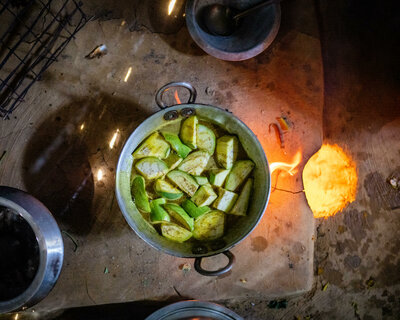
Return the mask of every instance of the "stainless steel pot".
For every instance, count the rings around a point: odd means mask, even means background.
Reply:
[[[0,314],[26,308],[35,304],[44,298],[50,292],[57,280],[61,270],[63,262],[64,250],[62,237],[57,224],[50,212],[41,202],[32,196],[20,190],[9,187],[0,186],[0,206],[8,208],[21,216],[29,225],[33,231],[37,240],[39,249],[39,264],[36,274],[28,288],[21,294],[10,300],[4,301],[0,301]]]
[[[158,310],[146,318],[145,320],[206,320],[245,320],[237,314],[221,305],[204,301],[192,300],[187,301],[183,301],[171,304]]]
[[[201,275],[215,276],[225,273],[231,269],[235,258],[229,250],[245,238],[256,226],[264,213],[269,197],[271,187],[269,165],[262,147],[254,133],[240,120],[231,113],[214,106],[195,103],[196,91],[189,83],[181,82],[174,82],[166,85],[159,89],[156,95],[156,102],[161,110],[151,116],[135,129],[127,141],[120,155],[116,172],[116,195],[121,210],[126,220],[133,230],[145,241],[156,249],[174,256],[189,258],[195,258],[195,268]],[[241,217],[237,224],[229,228],[222,239],[209,243],[195,243],[191,242],[181,243],[172,242],[161,236],[157,232],[141,215],[132,200],[130,185],[130,177],[133,160],[131,154],[145,138],[171,121],[180,121],[183,117],[194,113],[199,117],[220,126],[232,134],[237,136],[248,155],[255,163],[254,179],[255,180],[251,203],[246,217]],[[172,87],[185,87],[190,91],[190,97],[188,103],[167,107],[162,98],[164,93]],[[204,270],[201,266],[202,258],[221,253],[229,258],[228,264],[223,268],[213,271]]]

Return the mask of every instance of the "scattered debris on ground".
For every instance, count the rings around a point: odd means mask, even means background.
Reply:
[[[94,48],[89,54],[85,56],[86,59],[90,59],[99,58],[107,54],[108,51],[106,45],[102,44]]]

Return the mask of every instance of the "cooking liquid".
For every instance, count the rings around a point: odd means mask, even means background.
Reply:
[[[8,301],[20,295],[27,289],[32,282],[37,272],[39,265],[39,260],[40,256],[38,243],[34,233],[28,222],[20,215],[15,211],[0,205],[0,301]]]

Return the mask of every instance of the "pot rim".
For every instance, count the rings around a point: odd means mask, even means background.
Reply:
[[[212,45],[204,38],[202,29],[197,21],[196,13],[196,7],[200,0],[187,0],[185,11],[186,15],[186,22],[188,30],[192,38],[199,46],[203,50],[208,54],[222,60],[229,61],[241,61],[250,59],[258,55],[267,49],[275,39],[279,30],[281,22],[281,7],[279,1],[269,6],[274,7],[275,15],[273,23],[269,31],[259,43],[255,44],[251,48],[240,51],[225,51]],[[213,36],[216,37],[224,37],[222,36]]]
[[[269,169],[269,164],[265,153],[257,137],[251,129],[240,119],[233,114],[220,107],[194,102],[196,103],[188,103],[169,106],[156,112],[145,120],[132,132],[122,148],[119,158],[116,171],[116,185],[115,190],[118,203],[125,220],[138,236],[148,244],[159,251],[170,254],[170,255],[183,258],[197,258],[214,256],[223,252],[228,251],[241,242],[257,227],[264,214],[269,201],[271,189],[271,173]],[[121,169],[126,158],[123,156],[130,141],[138,131],[146,127],[147,123],[158,117],[162,117],[166,113],[172,110],[179,110],[185,108],[192,108],[197,109],[197,106],[204,108],[209,108],[216,109],[223,113],[227,114],[235,119],[251,136],[254,142],[262,151],[262,157],[266,165],[265,169],[267,174],[268,181],[267,185],[267,189],[263,199],[263,206],[259,210],[260,214],[255,222],[247,232],[241,235],[239,239],[231,244],[220,249],[202,254],[181,254],[173,250],[158,247],[157,242],[147,238],[137,227],[134,222],[127,218],[128,213],[125,206],[124,200],[119,190]]]
[[[14,211],[21,216],[28,223],[35,235],[39,249],[39,266],[33,279],[25,291],[10,300],[0,301],[0,314],[18,310],[22,308],[26,308],[34,305],[45,297],[52,289],[57,281],[62,268],[64,251],[62,236],[58,226],[54,218],[46,207],[37,199],[24,191],[10,187],[4,186],[0,186],[0,205],[8,208]],[[52,273],[52,280],[46,279],[47,275]]]

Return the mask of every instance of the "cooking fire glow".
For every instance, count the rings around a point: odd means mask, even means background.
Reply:
[[[324,144],[321,149],[310,158],[303,171],[303,183],[306,196],[308,203],[316,218],[333,216],[338,212],[344,209],[347,205],[355,200],[357,185],[357,177],[356,166],[349,156],[337,145],[332,145]]]
[[[177,103],[177,104],[181,104],[181,101],[178,94],[177,90],[175,90],[174,96]]]
[[[295,155],[291,163],[279,162],[274,162],[270,164],[270,170],[271,174],[275,171],[279,169],[285,171],[291,175],[293,176],[297,171],[296,169],[299,164],[300,163],[302,158],[302,154],[301,151],[298,151]]]

